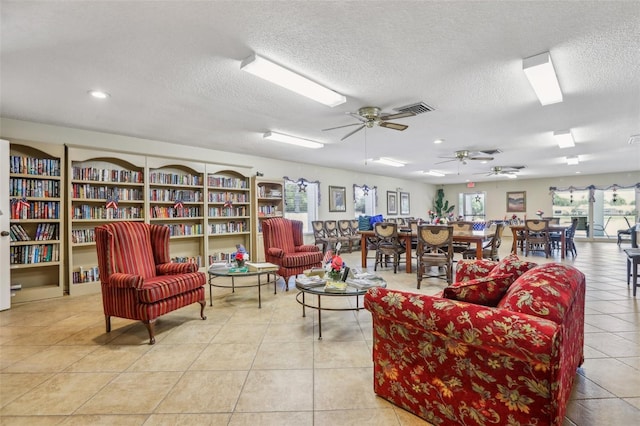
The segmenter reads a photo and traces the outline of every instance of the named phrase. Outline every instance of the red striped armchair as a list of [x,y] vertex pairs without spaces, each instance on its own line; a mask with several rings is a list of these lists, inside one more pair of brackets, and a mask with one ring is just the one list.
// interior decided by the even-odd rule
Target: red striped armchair
[[281,218],[272,218],[264,221],[262,226],[265,256],[266,261],[280,266],[276,273],[284,278],[286,290],[288,290],[288,281],[291,276],[295,276],[301,273],[306,269],[321,266],[322,262],[323,254],[316,245],[305,245],[303,239],[303,223],[300,221]]
[[200,315],[204,321],[205,294],[204,285],[206,281],[205,273],[197,272],[197,265],[185,263],[171,263],[169,253],[169,229],[165,226],[135,222],[118,222],[95,227],[97,253],[102,291],[103,305],[107,332],[111,331],[111,316],[142,321],[149,333],[149,344],[155,344],[154,324],[158,317],[172,311],[197,302],[201,304]]

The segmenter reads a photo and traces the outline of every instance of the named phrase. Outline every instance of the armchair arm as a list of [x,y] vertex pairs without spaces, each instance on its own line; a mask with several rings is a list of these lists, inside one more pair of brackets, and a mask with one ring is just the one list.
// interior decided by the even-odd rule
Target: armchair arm
[[197,272],[198,270],[198,265],[191,263],[165,263],[156,265],[156,275],[172,275],[188,273]]
[[271,256],[278,258],[283,258],[285,253],[283,249],[274,247],[269,247],[267,253]]
[[111,287],[124,288],[141,288],[143,283],[143,279],[140,275],[136,275],[121,273],[114,273],[109,276],[108,282],[105,283]]
[[316,252],[321,250],[315,245],[299,245],[301,246],[296,246],[295,249],[296,252]]
[[428,343],[432,349],[424,353],[425,358],[438,357],[453,357],[462,353],[481,352],[489,354],[499,354],[529,363],[541,369],[549,369],[558,351],[561,330],[559,325],[552,321],[530,315],[498,308],[494,308],[430,296],[380,288],[373,288],[366,293],[364,307],[372,313],[374,329],[374,340],[378,336],[388,341],[396,341],[399,346],[406,345],[415,346],[418,350]]

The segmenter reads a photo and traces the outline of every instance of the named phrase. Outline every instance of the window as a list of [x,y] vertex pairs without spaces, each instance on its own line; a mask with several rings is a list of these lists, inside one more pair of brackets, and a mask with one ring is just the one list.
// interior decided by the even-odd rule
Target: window
[[318,214],[318,205],[319,183],[300,180],[298,181],[285,180],[285,210],[284,214],[287,219],[299,220],[303,222],[303,232],[307,233],[311,232],[311,221],[317,220]]
[[617,238],[617,230],[628,229],[631,225],[635,223],[637,213],[636,204],[636,192],[634,188],[617,188],[613,187],[608,189],[594,191],[593,214],[593,238]]
[[567,224],[571,222],[572,218],[578,217],[578,225],[576,231],[576,237],[589,237],[589,192],[587,189],[581,190],[574,190],[556,191],[553,198],[553,215],[549,215],[560,219],[560,224]]
[[361,186],[353,185],[354,193],[354,200],[355,204],[354,213],[356,218],[361,215],[374,216],[376,211],[377,187],[372,188],[365,185]]
[[464,221],[481,221],[485,220],[485,206],[486,192],[476,192],[474,193],[459,193],[458,210],[458,216],[462,216]]

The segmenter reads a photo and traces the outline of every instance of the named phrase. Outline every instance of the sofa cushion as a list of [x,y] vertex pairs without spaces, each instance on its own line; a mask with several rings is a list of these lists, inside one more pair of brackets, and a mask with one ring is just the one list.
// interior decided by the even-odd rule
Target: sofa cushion
[[485,259],[472,259],[467,260],[458,260],[456,268],[456,282],[460,282],[467,281],[487,276],[494,269],[498,262]]
[[519,259],[518,255],[512,254],[497,262],[498,263],[488,275],[507,274],[513,274],[515,279],[516,279],[526,272],[533,268],[537,266],[537,264],[533,262],[528,261]]
[[553,263],[538,266],[515,280],[497,306],[511,311],[523,313],[550,320],[560,324],[566,320],[566,314],[572,303],[576,293],[578,285],[584,280],[582,273],[576,269],[561,264]]
[[454,300],[462,301],[487,306],[496,306],[514,280],[513,274],[498,274],[463,282],[457,282],[445,288],[443,293],[443,297]]

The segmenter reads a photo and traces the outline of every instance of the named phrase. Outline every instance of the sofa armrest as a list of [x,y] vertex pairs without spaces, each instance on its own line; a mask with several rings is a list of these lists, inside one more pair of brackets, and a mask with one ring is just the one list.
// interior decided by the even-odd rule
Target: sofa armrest
[[296,246],[295,249],[296,252],[316,252],[321,250],[315,245],[299,245],[301,246]]
[[108,286],[120,288],[141,288],[144,280],[141,276],[137,275],[128,274],[120,273],[114,273],[109,276],[107,284]]
[[172,275],[188,273],[197,272],[199,267],[193,263],[165,263],[156,265],[156,275]]
[[[434,353],[424,354],[425,358],[436,357],[454,357],[470,352],[485,352],[489,354],[499,354],[535,365],[536,369],[548,370],[558,346],[559,324],[530,315],[494,308],[430,296],[380,288],[373,288],[366,293],[364,307],[372,313],[374,330],[374,346],[376,336],[380,336],[389,341],[401,341],[419,348],[429,343]],[[424,341],[406,341],[409,335],[421,335]],[[438,353],[436,346],[443,351]]]
[[283,258],[285,253],[283,249],[274,247],[270,247],[267,251],[268,255],[278,258]]

